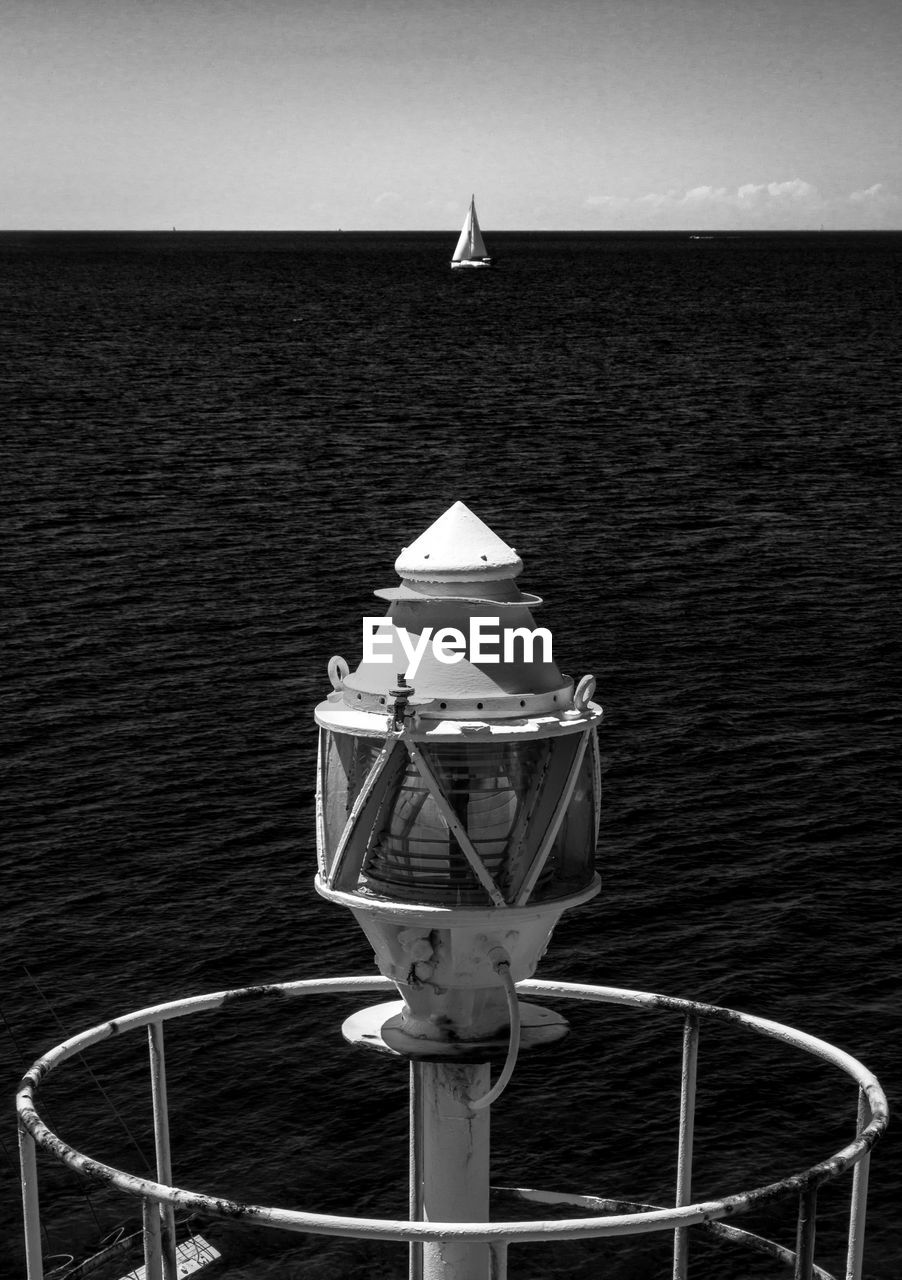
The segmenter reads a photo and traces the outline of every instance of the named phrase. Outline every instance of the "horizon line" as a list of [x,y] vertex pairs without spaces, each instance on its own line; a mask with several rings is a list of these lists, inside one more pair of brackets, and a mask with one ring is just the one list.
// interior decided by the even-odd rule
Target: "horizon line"
[[[55,227],[24,226],[0,228],[0,235],[17,234],[271,234],[363,234],[456,236],[457,229],[353,227],[284,228],[236,227],[224,228],[160,226],[132,227]],[[808,234],[894,234],[902,231],[902,226],[852,228],[821,225],[817,227],[649,227],[589,228],[579,227],[488,229],[489,235],[559,234],[588,235],[598,234],[621,235],[657,235],[662,234],[703,235]]]

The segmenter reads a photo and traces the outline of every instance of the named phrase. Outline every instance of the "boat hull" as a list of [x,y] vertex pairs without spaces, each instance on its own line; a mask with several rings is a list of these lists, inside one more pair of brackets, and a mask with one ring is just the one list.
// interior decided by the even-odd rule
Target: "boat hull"
[[452,261],[450,265],[452,269],[472,268],[472,269],[483,268],[490,268],[493,264],[491,259],[475,259],[473,260],[468,260]]

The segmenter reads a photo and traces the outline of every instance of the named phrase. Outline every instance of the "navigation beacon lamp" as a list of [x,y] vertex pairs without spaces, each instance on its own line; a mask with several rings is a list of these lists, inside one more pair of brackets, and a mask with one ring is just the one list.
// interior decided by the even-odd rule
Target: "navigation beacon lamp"
[[[362,1011],[345,1024],[346,1038],[407,1057],[415,1065],[412,1145],[420,1154],[412,1178],[412,1215],[434,1221],[480,1221],[488,1218],[488,1107],[509,1080],[518,1050],[558,1038],[567,1028],[558,1014],[517,1002],[513,983],[532,976],[562,912],[595,896],[601,885],[593,867],[601,796],[596,733],[602,710],[590,700],[595,680],[585,676],[577,686],[559,671],[551,656],[551,635],[531,617],[541,600],[518,590],[515,580],[523,567],[519,556],[459,501],[397,557],[401,585],[374,593],[391,603],[384,619],[369,619],[364,659],[353,673],[338,656],[328,664],[334,691],[315,710],[320,732],[317,796],[318,892],[351,910],[372,945],[381,972],[396,984],[402,1001]],[[437,1243],[423,1246],[427,1276],[487,1276],[488,1246]],[[490,1062],[506,1051],[504,1070],[490,1089]]]

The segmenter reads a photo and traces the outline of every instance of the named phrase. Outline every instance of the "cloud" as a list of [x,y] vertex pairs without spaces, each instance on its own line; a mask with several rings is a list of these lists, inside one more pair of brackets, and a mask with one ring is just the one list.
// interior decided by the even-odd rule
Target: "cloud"
[[703,184],[684,190],[672,189],[630,197],[611,195],[592,195],[584,201],[585,206],[623,220],[630,215],[637,219],[675,226],[714,226],[747,225],[751,220],[763,226],[806,224],[814,214],[822,214],[824,202],[816,186],[800,178],[789,180],[742,184],[735,188]]
[[888,193],[883,183],[878,182],[866,189],[853,191],[849,196],[849,200],[854,203],[863,204],[876,200],[890,198]]
[[640,207],[656,209],[671,207],[676,201],[678,197],[674,191],[669,191],[665,193],[649,193],[637,198],[634,203]]
[[704,184],[683,190],[671,189],[631,196],[595,193],[584,200],[584,207],[612,226],[669,227],[674,229],[719,228],[803,229],[818,224],[845,227],[892,225],[902,209],[902,200],[880,181],[850,193],[823,194],[817,186],[801,178],[744,183],[734,188]]
[[714,203],[722,203],[729,199],[727,189],[722,187],[716,188],[707,185],[693,188],[687,191],[678,202],[683,205]]
[[818,189],[810,183],[797,179],[781,183],[769,183],[767,189],[769,198],[776,200],[782,200],[787,199],[795,201],[802,201],[815,199],[819,197]]
[[783,205],[789,202],[811,202],[817,200],[819,194],[817,188],[811,184],[800,179],[795,179],[788,181],[757,184],[749,183],[739,187],[736,194],[737,200],[741,206],[755,205]]
[[782,207],[789,203],[816,203],[820,198],[817,187],[801,179],[794,179],[785,182],[746,183],[732,191],[725,187],[702,185],[680,192],[673,189],[661,193],[652,192],[636,197],[624,197],[609,195],[589,196],[584,203],[590,207],[612,209],[640,208],[651,209],[686,209],[710,207],[723,207],[746,210],[750,207]]

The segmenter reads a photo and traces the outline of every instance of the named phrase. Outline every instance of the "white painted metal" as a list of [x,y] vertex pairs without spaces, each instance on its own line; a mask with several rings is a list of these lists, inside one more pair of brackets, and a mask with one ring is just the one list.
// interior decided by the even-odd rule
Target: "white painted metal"
[[[409,1070],[409,1216],[411,1221],[423,1221],[422,1187],[422,1128],[419,1119],[422,1103],[422,1063],[411,1059]],[[423,1244],[412,1240],[409,1245],[409,1280],[423,1280]]]
[[[466,698],[459,693],[443,707],[438,696],[427,695],[418,679],[415,702],[409,705],[415,719],[405,727],[408,736],[424,743],[463,739],[495,742],[532,740],[538,737],[552,737],[579,732],[589,723],[601,723],[604,709],[592,702],[583,711],[567,716],[557,708],[566,707],[572,695],[573,683],[571,677],[563,677],[559,688],[537,694],[525,692],[512,703],[509,695],[476,693]],[[356,736],[382,737],[390,727],[390,704],[374,701],[374,696],[363,692],[359,705],[351,705],[332,693],[314,708],[314,717],[319,727]],[[489,715],[509,716],[514,706],[521,714],[515,719],[490,720]]]
[[[422,1051],[423,1040],[432,1042],[443,1056],[449,1043],[461,1041],[507,1040],[508,1007],[503,988],[489,955],[498,947],[508,953],[514,982],[531,976],[547,946],[550,934],[567,903],[561,900],[532,907],[496,909],[487,904],[476,912],[449,905],[431,910],[412,903],[410,913],[394,909],[398,904],[346,893],[344,897],[373,948],[380,971],[394,982],[405,1003],[399,1021],[392,1020],[390,1042],[403,1051],[402,1042],[396,1042],[395,1031],[418,1039],[421,1051],[411,1048],[411,1056],[429,1056]],[[338,901],[342,898],[317,886],[317,890]]]
[[397,557],[394,567],[400,577],[417,581],[448,582],[508,579],[518,577],[525,566],[515,549],[510,546],[462,502],[457,500]]
[[[697,1062],[699,1025],[697,1017],[690,1015],[685,1018],[684,1027],[678,1148],[678,1166],[675,1204],[680,1207],[691,1202],[692,1161],[697,1073]],[[688,1234],[686,1229],[677,1229],[674,1235],[673,1280],[686,1280],[688,1261]]]
[[396,920],[405,926],[424,926],[427,930],[445,928],[485,928],[492,919],[507,929],[522,931],[533,928],[537,930],[553,909],[553,923],[566,910],[585,903],[598,894],[601,886],[600,878],[596,875],[587,887],[575,893],[550,901],[528,904],[524,907],[506,906],[503,911],[490,907],[465,907],[366,898],[351,892],[330,889],[319,879],[315,885],[316,891],[329,900],[341,903],[352,911],[389,921]]
[[324,730],[320,726],[318,733],[315,808],[315,816],[317,839],[318,868],[320,875],[325,881],[328,877],[327,854],[323,788],[324,748]]
[[142,1202],[145,1264],[145,1280],[163,1280],[162,1262],[160,1208],[153,1194],[146,1194]]
[[[837,1176],[860,1161],[886,1128],[888,1113],[887,1099],[875,1075],[852,1056],[822,1040],[776,1022],[743,1013],[641,991],[531,979],[517,984],[520,994],[612,1004],[653,1012],[683,1013],[723,1021],[813,1054],[855,1078],[867,1098],[871,1117],[854,1140],[819,1165],[774,1184],[680,1207],[571,1219],[482,1222],[402,1221],[309,1213],[234,1202],[158,1183],[92,1160],[58,1138],[42,1121],[33,1102],[38,1083],[65,1060],[111,1037],[160,1021],[218,1009],[239,998],[246,1009],[248,999],[339,993],[393,991],[393,983],[380,976],[317,979],[209,994],[146,1008],[96,1026],[61,1043],[32,1065],[16,1098],[20,1122],[52,1154],[76,1172],[97,1174],[126,1194],[149,1198],[214,1218],[227,1217],[253,1224],[304,1233],[395,1241],[521,1242],[625,1236],[667,1231],[715,1220],[771,1203],[790,1181],[796,1189],[808,1179]],[[29,1180],[27,1143],[23,1144],[24,1177]],[[29,1280],[41,1280],[39,1271]]]
[[[488,1063],[467,1065],[424,1062],[420,1068],[421,1085],[416,1119],[421,1128],[422,1160],[420,1171],[422,1215],[427,1222],[487,1223],[489,1215],[489,1156],[490,1110],[475,1110],[474,1103],[489,1091],[490,1071]],[[423,1280],[489,1280],[490,1254],[488,1242],[443,1237],[423,1244]]]
[[[342,1023],[342,1035],[350,1044],[410,1060],[441,1059],[449,1061],[473,1061],[473,1043],[453,1039],[438,1040],[415,1035],[407,1029],[405,1001],[398,1000],[368,1006],[353,1013]],[[544,1006],[517,1000],[516,1017],[520,1029],[519,1050],[533,1050],[546,1047],[567,1036],[570,1024],[557,1012]],[[495,1037],[478,1041],[488,1057],[511,1051],[511,1037],[503,1026]]]
[[35,1142],[32,1135],[20,1124],[19,1131],[19,1139],[25,1244],[26,1252],[27,1280],[43,1280],[43,1257],[41,1244],[38,1181]]
[[490,1243],[491,1257],[491,1280],[507,1280],[507,1264],[508,1246],[506,1241],[494,1241]]
[[[846,1280],[861,1280],[862,1274],[866,1209],[869,1175],[870,1151],[854,1167],[851,1202],[846,1271]],[[857,1131],[860,1136],[872,1119],[872,1114],[865,1091],[860,1087],[858,1106]]]
[[[171,1185],[172,1177],[170,1138],[169,1130],[163,1022],[155,1021],[148,1025],[148,1041],[150,1065],[157,1178],[162,1184]],[[178,1280],[176,1261],[176,1248],[174,1210],[172,1204],[160,1205],[163,1266],[165,1280]]]
[[[602,795],[600,751],[598,741],[598,732],[590,734],[590,744],[592,755],[594,781],[595,813],[595,831],[597,840],[599,836],[601,815],[600,811]],[[589,707],[595,707],[590,702]]]
[[809,1186],[800,1193],[797,1223],[796,1248],[794,1264],[794,1280],[813,1280],[814,1266],[814,1253],[816,1233],[816,1216],[817,1190],[816,1186]]

